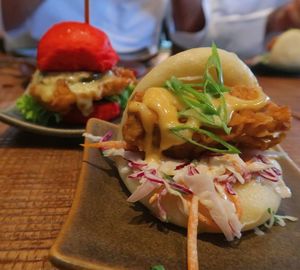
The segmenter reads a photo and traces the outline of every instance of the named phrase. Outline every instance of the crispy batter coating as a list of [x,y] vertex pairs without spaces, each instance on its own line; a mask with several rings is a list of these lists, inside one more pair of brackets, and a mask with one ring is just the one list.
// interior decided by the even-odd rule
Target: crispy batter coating
[[142,123],[138,114],[134,113],[128,113],[128,117],[126,121],[122,131],[123,131],[124,140],[130,145],[136,146],[139,148],[137,149],[142,149],[143,145],[143,139],[145,135],[145,132]]
[[120,94],[125,87],[130,84],[130,83],[135,81],[135,76],[132,70],[127,69],[119,67],[116,67],[112,70],[114,74],[115,75],[107,79],[99,85],[100,88],[102,92],[102,97]]
[[30,89],[30,94],[44,104],[45,107],[49,110],[55,111],[58,112],[63,112],[67,110],[70,106],[76,102],[76,98],[75,94],[71,92],[68,86],[64,80],[62,79],[58,79],[56,83],[56,87],[53,92],[52,97],[48,102],[43,102],[39,94],[39,90],[37,85],[32,85]]
[[[240,148],[245,148],[265,150],[279,143],[285,136],[285,132],[290,129],[291,121],[291,113],[287,106],[279,106],[272,102],[268,102],[264,107],[257,111],[246,109],[234,112],[229,124],[232,129],[230,134],[226,135],[223,130],[209,129],[223,139]],[[143,126],[138,114],[129,113],[127,121],[123,127],[123,134],[124,138],[129,144],[134,145],[141,149],[143,143],[144,131]],[[175,158],[194,158],[200,155],[203,151],[203,149],[189,143],[184,143],[184,144],[171,147],[164,152],[165,155]],[[248,88],[245,86],[237,86],[232,88],[231,94],[240,98],[247,99],[255,99],[257,96],[257,91],[253,88]],[[217,146],[217,143],[207,136],[198,134],[194,134],[193,139],[208,146]]]
[[[80,97],[81,100],[92,100],[90,101],[100,100],[104,97],[119,94],[123,91],[126,86],[135,81],[135,77],[134,72],[128,69],[118,67],[114,67],[109,75],[102,78],[90,82],[94,84],[87,88],[87,91],[79,90],[81,91],[72,91],[72,83],[80,84],[81,83],[77,77],[71,73],[66,73],[69,75],[65,77],[64,73],[56,73],[57,78],[50,73],[45,75],[38,73],[35,75],[29,87],[29,94],[45,106],[48,110],[64,114],[71,110]],[[87,83],[82,83],[82,89],[87,85]],[[95,87],[93,91],[91,87]]]
[[258,92],[256,88],[257,87],[250,87],[242,85],[238,85],[230,87],[230,93],[231,95],[244,100],[252,100],[257,98],[258,96]]
[[[125,141],[130,145],[139,148],[137,149],[142,149],[143,145],[143,141],[145,134],[145,133],[140,116],[136,113],[128,112],[127,118],[122,128],[122,133]],[[132,101],[142,102],[143,97],[144,93],[142,92],[139,92],[135,93],[131,100]]]

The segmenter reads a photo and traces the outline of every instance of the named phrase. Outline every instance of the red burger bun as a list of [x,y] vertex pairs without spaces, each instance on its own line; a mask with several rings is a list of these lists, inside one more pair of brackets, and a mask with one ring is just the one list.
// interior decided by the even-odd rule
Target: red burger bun
[[104,72],[110,69],[118,62],[119,58],[117,54],[112,47],[106,34],[100,30],[86,23],[76,22],[63,22],[54,25],[47,31],[41,39],[38,45],[37,60],[38,69],[42,71],[56,71],[60,72],[65,71],[81,71]]

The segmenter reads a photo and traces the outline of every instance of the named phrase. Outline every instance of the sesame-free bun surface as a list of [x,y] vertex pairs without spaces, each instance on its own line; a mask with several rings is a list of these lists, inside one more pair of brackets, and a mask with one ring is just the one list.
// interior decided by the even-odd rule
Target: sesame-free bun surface
[[[138,84],[135,90],[137,91],[141,91],[150,87],[155,87],[163,86],[166,80],[170,79],[172,76],[183,77],[202,76],[204,72],[208,57],[211,55],[211,47],[206,47],[204,48],[198,48],[187,50],[170,57],[151,70]],[[257,80],[249,68],[233,53],[218,49],[218,51],[221,61],[224,79],[224,83],[229,86],[240,84],[251,86],[257,85]]]
[[300,29],[292,29],[285,32],[278,37],[275,42],[270,51],[268,60],[270,64],[279,67],[291,70],[300,70]]

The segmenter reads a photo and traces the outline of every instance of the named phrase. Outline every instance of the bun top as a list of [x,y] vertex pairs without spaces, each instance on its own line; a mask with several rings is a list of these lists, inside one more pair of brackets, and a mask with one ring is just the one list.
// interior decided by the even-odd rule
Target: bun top
[[[138,84],[135,89],[138,91],[144,90],[150,87],[159,87],[164,85],[165,81],[169,79],[173,76],[180,77],[186,77],[203,76],[207,61],[211,53],[211,47],[203,47],[186,50],[170,57],[151,70]],[[257,86],[258,84],[254,75],[245,63],[238,58],[236,54],[221,49],[217,49],[221,61],[225,85],[229,86],[241,84],[249,86]]]
[[87,71],[104,72],[110,69],[118,62],[119,58],[117,54],[112,47],[106,34],[102,31],[86,23],[74,22],[62,22],[54,25],[47,31],[41,39],[38,46],[37,61],[38,68],[42,71]]
[[280,68],[286,68],[290,70],[296,70],[296,71],[300,69],[300,56],[299,52],[300,42],[300,29],[290,29],[277,37],[273,43],[269,56],[269,63]]

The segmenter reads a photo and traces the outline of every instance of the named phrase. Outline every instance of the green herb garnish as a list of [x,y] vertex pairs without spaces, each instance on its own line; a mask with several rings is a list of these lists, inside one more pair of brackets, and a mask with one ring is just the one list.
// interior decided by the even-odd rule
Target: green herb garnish
[[16,107],[26,120],[35,123],[45,125],[52,123],[59,123],[61,119],[58,113],[48,111],[41,105],[32,97],[30,95],[24,94],[18,99],[16,103]]
[[174,182],[174,180],[172,176],[164,173],[163,176],[163,178],[169,181]]
[[[210,131],[198,128],[194,128],[189,126],[178,126],[170,129],[174,134],[183,139],[195,145],[208,150],[211,151],[219,153],[228,153],[232,154],[239,153],[241,152],[235,147],[225,141],[218,136],[211,132]],[[205,135],[210,138],[217,142],[225,147],[225,149],[221,149],[207,146],[203,144],[199,143],[192,139],[187,138],[183,135],[180,132],[186,130],[191,130],[196,133]]]
[[[165,83],[166,88],[172,92],[185,106],[185,108],[179,112],[179,117],[184,118],[192,117],[199,120],[202,125],[214,129],[222,129],[226,134],[230,134],[231,129],[228,125],[229,120],[228,115],[227,106],[224,94],[230,91],[224,84],[221,62],[218,53],[216,45],[213,42],[212,47],[212,53],[208,59],[205,69],[203,78],[203,82],[197,83],[184,83],[177,78],[173,77]],[[200,129],[186,125],[175,127],[170,129],[174,134],[187,141],[195,145],[214,152],[223,153],[240,153],[239,150],[216,135],[212,132],[202,128]],[[225,147],[225,149],[220,149],[212,147],[208,147],[184,136],[181,131],[188,129],[197,133],[204,134]]]
[[150,270],[165,270],[164,266],[162,265],[155,265],[157,266],[152,266]]
[[131,84],[127,86],[119,95],[115,95],[104,98],[107,99],[107,100],[119,103],[122,110],[124,110],[131,95],[133,91],[135,86]]
[[268,208],[267,211],[270,215],[270,219],[266,222],[264,224],[265,227],[269,229],[274,225],[277,224],[281,226],[285,226],[286,225],[285,220],[293,221],[297,221],[298,219],[298,218],[291,216],[276,215],[275,211],[270,208]]

